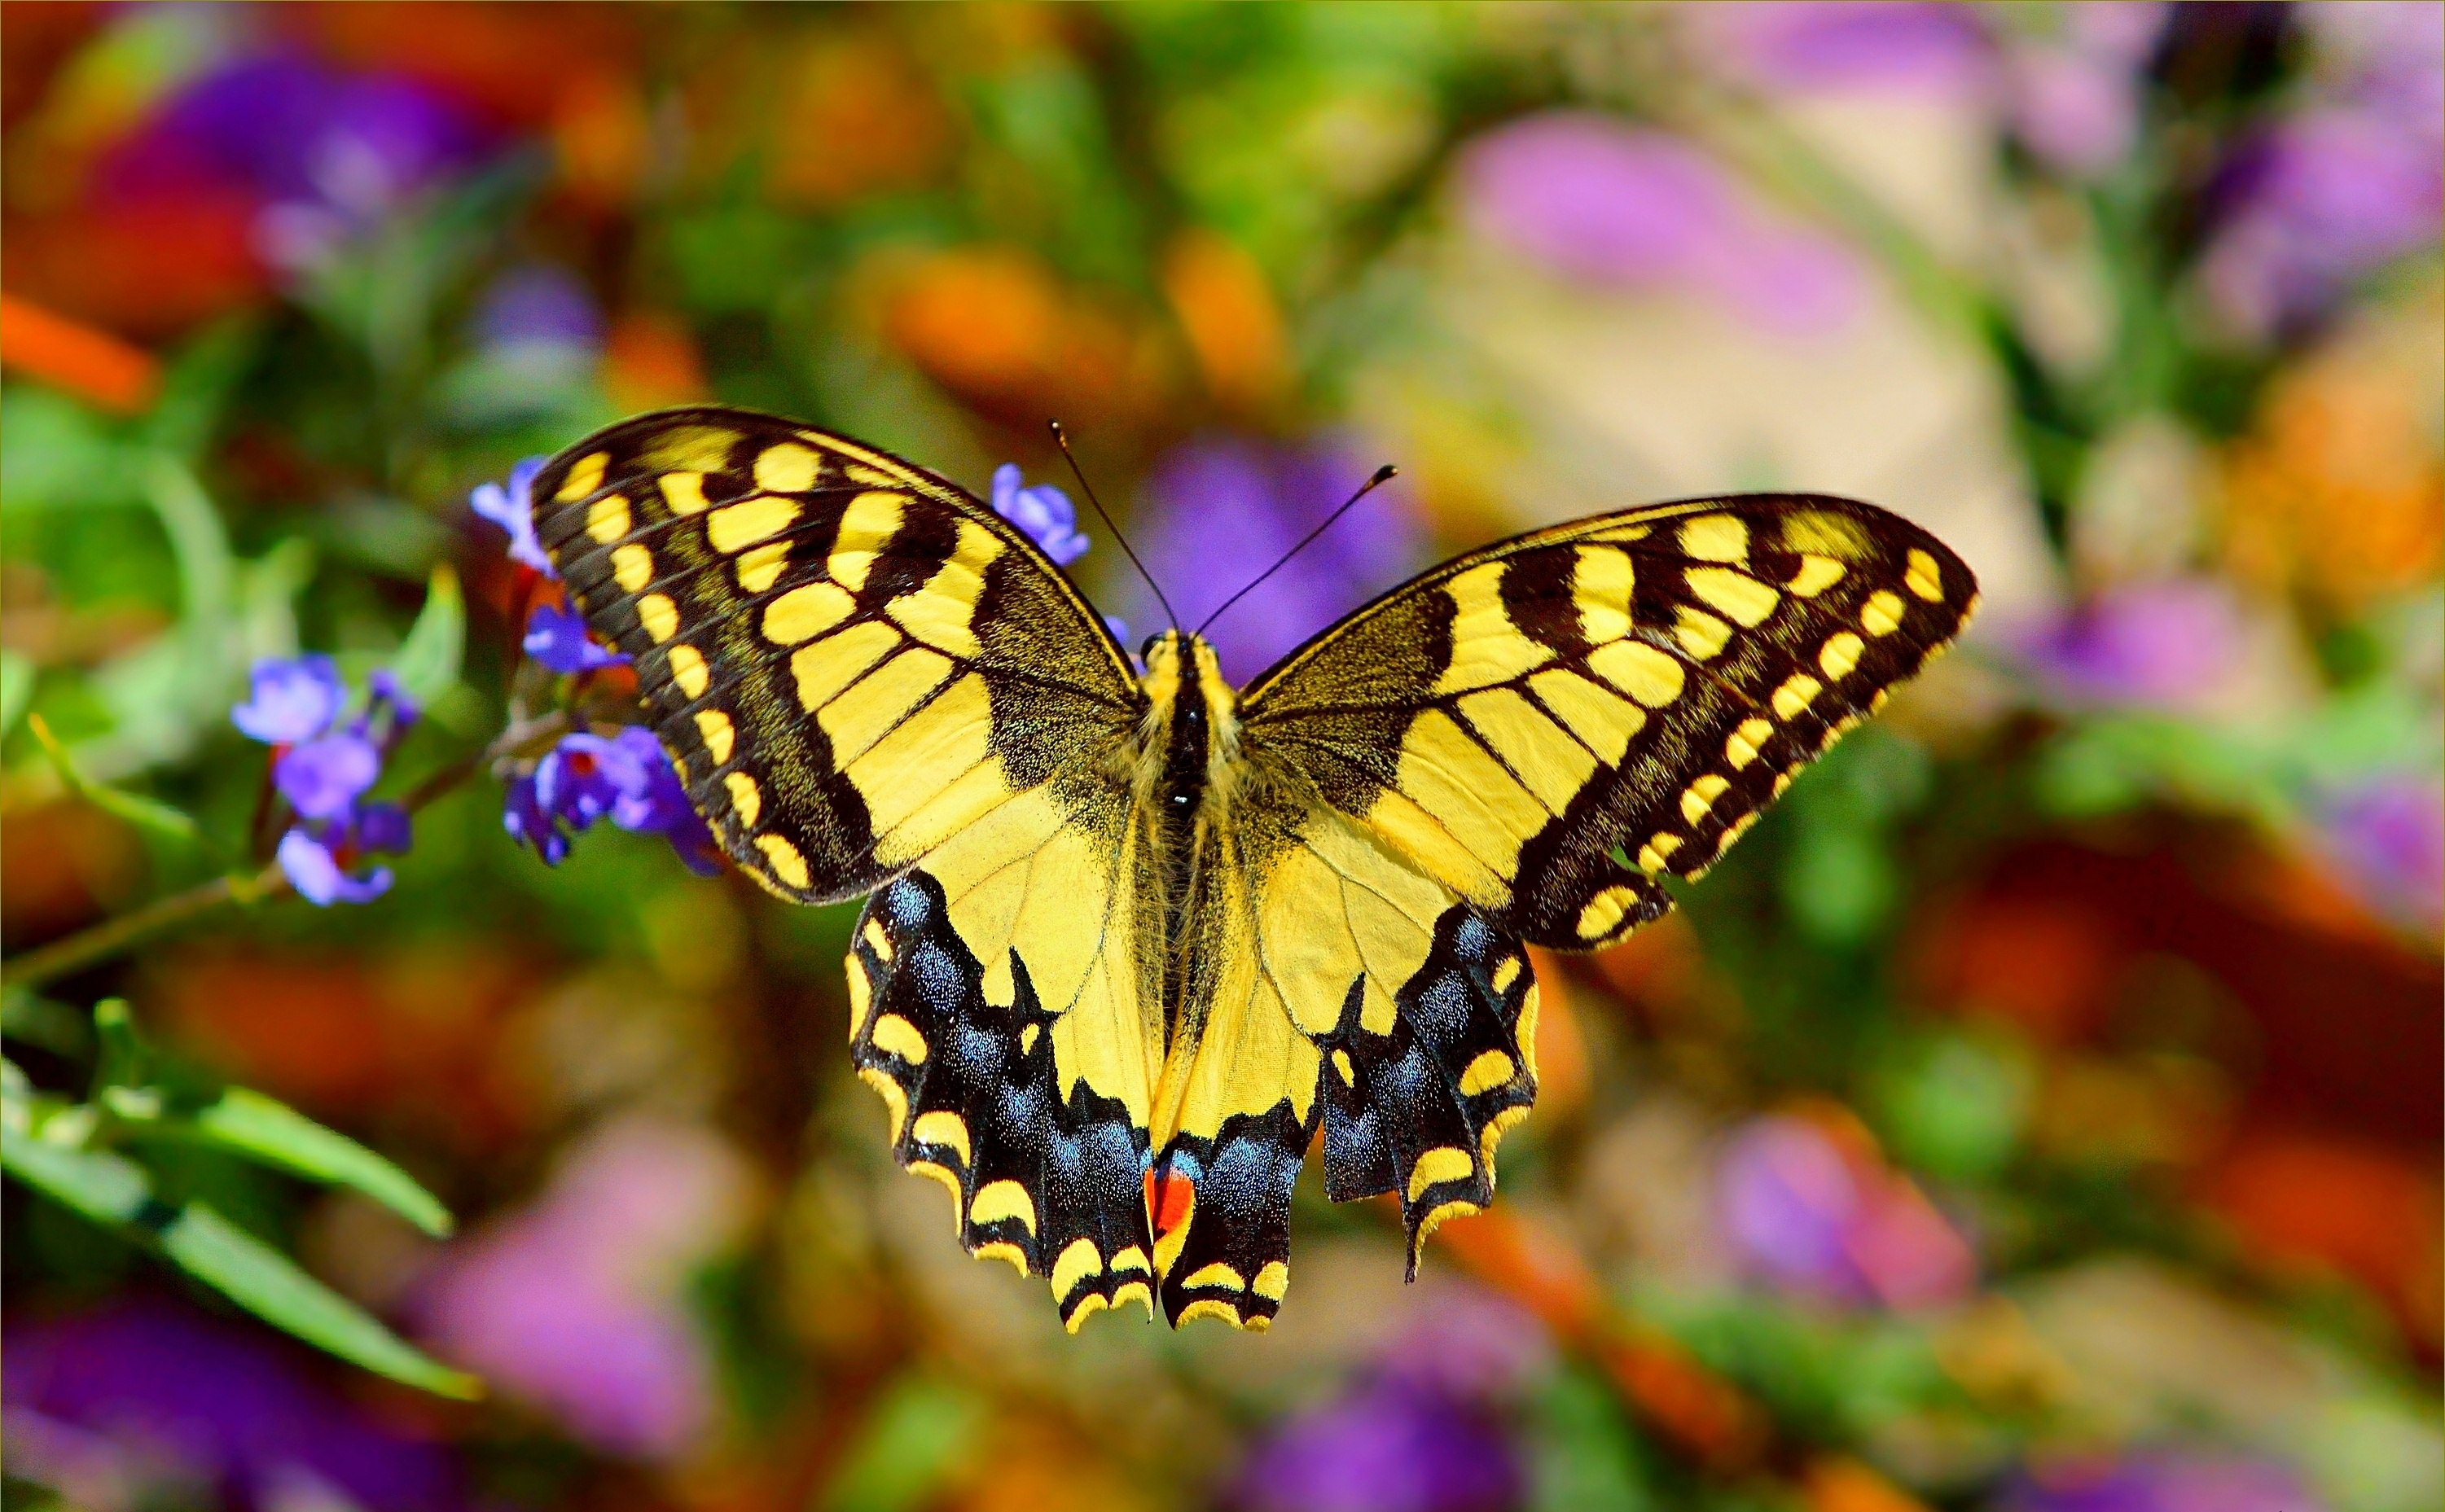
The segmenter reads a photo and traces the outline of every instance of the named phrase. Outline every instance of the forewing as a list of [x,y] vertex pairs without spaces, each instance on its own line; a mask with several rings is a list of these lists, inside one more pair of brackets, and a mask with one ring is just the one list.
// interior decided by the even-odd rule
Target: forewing
[[700,812],[740,868],[783,897],[814,904],[872,891],[849,963],[853,1059],[890,1108],[894,1155],[953,1189],[967,1247],[1050,1278],[1066,1320],[1150,1292],[1151,1263],[1141,1181],[1161,1017],[1140,941],[1150,899],[1128,801],[1123,750],[1144,705],[1125,658],[1079,595],[1022,535],[957,487],[888,455],[773,416],[694,408],[641,417],[591,436],[551,460],[532,487],[536,530],[592,630],[635,660],[644,707]]
[[1958,634],[1975,606],[1975,579],[1958,557],[1924,531],[1873,505],[1817,495],[1748,495],[1661,505],[1566,525],[1493,546],[1395,590],[1320,636],[1254,685],[1243,700],[1243,745],[1307,773],[1331,804],[1514,935],[1560,949],[1601,947],[1670,907],[1657,876],[1697,877],[1727,849],[1797,773]]
[[1081,598],[1023,535],[952,484],[887,455],[776,417],[701,407],[642,416],[599,432],[554,457],[532,486],[536,532],[594,633],[634,659],[645,709],[698,808],[737,865],[773,890],[799,902],[830,902],[868,891],[1015,793],[1030,791],[1128,731],[1140,703],[1126,660]]

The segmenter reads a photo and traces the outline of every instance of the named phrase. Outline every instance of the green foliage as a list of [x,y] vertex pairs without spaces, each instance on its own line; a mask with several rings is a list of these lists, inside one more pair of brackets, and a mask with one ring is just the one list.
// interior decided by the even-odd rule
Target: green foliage
[[[92,1100],[75,1104],[39,1093],[13,1061],[5,1063],[5,1102],[0,1102],[0,1161],[8,1174],[96,1223],[159,1254],[168,1263],[275,1326],[379,1374],[442,1395],[473,1399],[481,1390],[476,1378],[441,1365],[400,1339],[372,1316],[313,1279],[277,1250],[200,1200],[165,1203],[156,1177],[136,1156],[148,1137],[189,1141],[305,1178],[359,1191],[436,1235],[448,1232],[451,1221],[437,1200],[393,1164],[355,1142],[259,1093],[233,1088],[205,1092],[190,1082],[157,1079],[121,1000],[111,999],[95,1009],[94,1026],[101,1049]],[[10,1037],[36,1016],[28,1008],[9,1014]]]

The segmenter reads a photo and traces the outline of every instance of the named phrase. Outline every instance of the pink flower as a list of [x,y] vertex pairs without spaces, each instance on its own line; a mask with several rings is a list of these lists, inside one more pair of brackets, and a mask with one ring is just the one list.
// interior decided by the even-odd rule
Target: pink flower
[[749,1176],[741,1159],[705,1129],[636,1115],[601,1129],[566,1156],[551,1185],[530,1207],[457,1246],[423,1295],[421,1310],[439,1350],[558,1418],[572,1434],[609,1452],[651,1458],[677,1456],[699,1441],[714,1415],[707,1346],[682,1300],[689,1274],[732,1241],[749,1197]]
[[1478,234],[1569,278],[1624,289],[1694,287],[1768,329],[1806,334],[1838,327],[1855,313],[1864,297],[1865,271],[1849,250],[1826,234],[1767,213],[1720,163],[1680,137],[1633,127],[1597,113],[1561,111],[1522,118],[1488,132],[1465,148],[1457,175],[1464,214]]

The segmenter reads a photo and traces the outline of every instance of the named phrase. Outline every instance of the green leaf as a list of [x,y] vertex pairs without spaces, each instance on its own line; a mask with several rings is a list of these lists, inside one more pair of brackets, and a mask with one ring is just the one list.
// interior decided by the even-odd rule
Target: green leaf
[[30,659],[12,649],[0,648],[0,737],[11,733],[30,701],[38,671]]
[[0,993],[0,1034],[72,1058],[82,1058],[91,1048],[94,1033],[85,1014],[68,1005],[12,986]]
[[97,807],[139,828],[191,845],[203,842],[197,821],[175,807],[94,781],[84,773],[40,715],[29,716],[27,725],[65,785],[71,791]]
[[396,1335],[379,1320],[302,1271],[293,1262],[200,1202],[173,1209],[159,1199],[146,1170],[119,1153],[53,1144],[9,1128],[0,1128],[0,1167],[83,1216],[153,1246],[177,1266],[276,1327],[379,1374],[440,1395],[472,1400],[482,1394],[480,1380],[435,1361]]
[[857,1444],[816,1504],[826,1512],[905,1512],[931,1502],[943,1484],[960,1470],[974,1448],[983,1407],[969,1391],[949,1383],[913,1375],[903,1377],[873,1409]]
[[391,668],[407,693],[420,704],[430,703],[446,692],[457,682],[464,645],[465,619],[463,598],[455,570],[445,563],[434,568],[425,603],[391,663]]
[[186,1119],[163,1120],[160,1132],[188,1135],[235,1153],[312,1180],[348,1187],[386,1206],[432,1237],[445,1237],[453,1231],[454,1220],[440,1202],[394,1163],[346,1136],[319,1124],[280,1102],[249,1089],[233,1087]]

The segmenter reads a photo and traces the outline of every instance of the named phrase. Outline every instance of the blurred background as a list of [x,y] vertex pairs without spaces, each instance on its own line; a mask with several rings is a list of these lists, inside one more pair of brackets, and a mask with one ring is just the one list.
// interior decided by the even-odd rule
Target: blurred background
[[[116,1508],[1305,1509],[1690,1508],[1831,1512],[2417,1512],[2445,1503],[2440,1435],[2440,747],[2445,9],[2436,5],[196,6],[6,4],[0,899],[8,1030],[5,1352],[7,1504]],[[1813,772],[1674,915],[1603,956],[1545,959],[1538,1113],[1506,1145],[1498,1207],[1442,1229],[1406,1289],[1394,1215],[1298,1189],[1296,1287],[1267,1337],[1101,1318],[1065,1338],[1042,1287],[959,1253],[934,1186],[898,1173],[840,1044],[849,906],[793,910],[628,822],[510,836],[567,710],[617,719],[623,670],[557,675],[527,615],[554,592],[469,505],[479,487],[627,412],[708,399],[797,415],[899,450],[982,493],[999,465],[1055,484],[1050,416],[1192,621],[1390,459],[1404,473],[1216,630],[1241,678],[1367,596],[1456,550],[1575,514],[1700,492],[1786,487],[1870,497],[1931,526],[1980,572],[1987,605],[1968,642]],[[1078,578],[1139,636],[1162,623],[1092,518]],[[322,811],[290,758],[304,741],[355,773]]]

